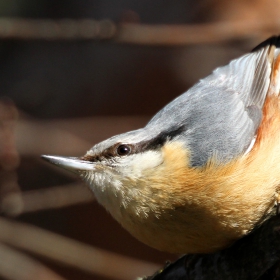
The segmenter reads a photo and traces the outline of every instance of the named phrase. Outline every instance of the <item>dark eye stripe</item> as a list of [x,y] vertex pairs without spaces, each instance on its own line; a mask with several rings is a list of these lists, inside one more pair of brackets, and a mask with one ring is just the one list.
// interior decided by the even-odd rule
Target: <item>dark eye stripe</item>
[[166,142],[171,140],[178,135],[180,135],[184,130],[184,126],[181,126],[177,128],[170,131],[166,131],[162,132],[155,137],[150,140],[141,142],[137,144],[136,143],[137,151],[138,152],[142,152],[146,150],[154,150],[159,148],[163,146]]
[[136,143],[137,144],[117,143],[110,147],[102,151],[102,153],[92,156],[85,156],[80,158],[80,159],[89,161],[94,162],[103,160],[103,159],[116,157],[129,155],[143,152],[149,150],[155,150],[160,148],[169,140],[171,140],[178,135],[181,134],[185,127],[181,126],[177,128],[170,131],[166,131],[159,134],[155,137],[149,140]]

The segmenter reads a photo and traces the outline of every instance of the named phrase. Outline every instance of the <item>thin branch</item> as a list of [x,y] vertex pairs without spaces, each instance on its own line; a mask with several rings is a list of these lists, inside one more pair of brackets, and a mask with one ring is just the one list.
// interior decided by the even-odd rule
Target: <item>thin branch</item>
[[6,215],[11,216],[17,216],[26,213],[44,210],[54,209],[84,203],[92,202],[94,199],[92,192],[86,186],[80,183],[67,184],[69,185],[57,186],[36,190],[21,192],[17,192],[11,193],[5,196],[2,200],[1,205],[1,209]]
[[280,27],[280,20],[277,18],[271,18],[265,17],[256,21],[248,20],[240,21],[225,21],[202,24],[180,25],[154,25],[130,23],[117,24],[110,20],[104,20],[98,21],[91,19],[83,19],[79,20],[67,19],[56,20],[44,19],[36,19],[0,18],[0,38],[5,39],[28,40],[107,40],[113,42],[129,44],[182,46],[184,45],[208,43],[218,43],[238,39],[251,38],[257,36],[266,36],[279,33]]
[[0,165],[2,170],[9,171],[14,170],[18,167],[20,159],[15,144],[15,128],[17,123],[18,117],[18,111],[16,107],[12,101],[6,98],[1,98],[0,103],[0,161]]
[[116,33],[116,26],[111,20],[104,20],[98,21],[91,19],[84,19],[80,20],[66,19],[57,20],[45,19],[34,19],[12,18],[0,18],[0,37],[4,39],[34,40],[79,40],[112,38]]
[[[34,155],[38,157],[40,154],[45,153],[73,156],[78,155],[82,155],[94,144],[115,134],[139,128],[145,124],[149,118],[145,117],[98,117],[62,120],[42,121],[26,118],[20,116],[15,129],[16,146],[20,155],[25,156],[29,156]],[[105,126],[107,129],[103,130]]]
[[0,243],[0,260],[1,258],[0,266],[0,275],[6,279],[15,280],[61,280],[65,279],[55,273],[45,266],[22,253],[10,247]]
[[118,35],[115,37],[115,41],[119,43],[124,43],[144,45],[184,46],[185,45],[201,44],[220,43],[232,40],[253,38],[264,35],[268,36],[274,34],[278,34],[280,29],[280,21],[271,19],[271,21],[230,21],[216,22],[204,24],[180,25],[156,25],[134,24],[125,24],[120,26]]
[[130,280],[142,275],[148,275],[155,271],[159,266],[154,264],[126,257],[103,250],[95,248],[91,246],[47,231],[33,226],[24,224],[17,222],[12,222],[6,219],[0,218],[0,241],[7,244],[50,259],[61,263],[75,267],[93,274],[97,274],[114,279]]

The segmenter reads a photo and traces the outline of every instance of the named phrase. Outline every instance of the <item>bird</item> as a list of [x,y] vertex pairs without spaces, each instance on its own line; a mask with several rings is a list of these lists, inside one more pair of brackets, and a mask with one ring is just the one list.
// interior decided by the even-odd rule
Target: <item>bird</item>
[[75,173],[89,186],[97,200],[122,226],[136,238],[146,244],[161,251],[189,254],[205,254],[215,252],[230,246],[237,240],[248,234],[277,212],[275,210],[279,202],[280,170],[280,102],[279,98],[280,80],[280,37],[274,36],[261,43],[250,52],[213,71],[209,76],[201,80],[162,109],[142,128],[114,136],[95,145],[80,157],[67,157],[48,155],[42,155],[44,160]]

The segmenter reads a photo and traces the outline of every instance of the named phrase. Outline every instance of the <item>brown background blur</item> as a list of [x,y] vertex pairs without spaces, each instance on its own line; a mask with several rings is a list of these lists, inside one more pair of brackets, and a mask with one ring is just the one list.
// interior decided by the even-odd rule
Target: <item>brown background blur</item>
[[[23,192],[75,182],[75,178],[40,161],[40,154],[57,154],[73,156],[80,156],[85,152],[84,148],[68,145],[67,134],[54,135],[53,127],[58,124],[78,137],[90,143],[87,149],[98,141],[118,133],[144,125],[147,120],[167,103],[186,90],[198,80],[211,72],[215,67],[225,64],[231,59],[253,48],[256,42],[252,40],[235,40],[222,44],[210,44],[187,46],[147,46],[120,44],[103,41],[76,41],[6,40],[2,39],[0,45],[0,97],[13,102],[18,111],[19,117],[17,121],[21,120],[35,122],[40,129],[36,132],[32,126],[32,140],[29,131],[22,129],[16,136],[15,145],[21,161],[19,167],[15,170],[18,184]],[[88,0],[72,1],[30,1],[11,0],[0,2],[0,17],[47,18],[55,19],[68,18],[76,19],[91,18],[98,20],[107,18],[119,22],[133,22],[153,24],[184,24],[228,20],[257,19],[265,16],[272,17],[279,8],[276,1],[210,1],[179,0],[175,1],[157,0],[129,0],[115,1],[111,0],[93,1]],[[20,214],[13,220],[35,225],[39,227],[119,254],[160,264],[178,257],[154,250],[138,242],[117,224],[96,201],[52,210],[45,210]],[[91,274],[33,255],[31,255],[67,279],[105,279],[104,277]],[[81,118],[86,118],[85,126],[78,125],[83,122]],[[70,125],[76,120],[82,121],[76,125]],[[2,177],[8,175],[3,171]]]

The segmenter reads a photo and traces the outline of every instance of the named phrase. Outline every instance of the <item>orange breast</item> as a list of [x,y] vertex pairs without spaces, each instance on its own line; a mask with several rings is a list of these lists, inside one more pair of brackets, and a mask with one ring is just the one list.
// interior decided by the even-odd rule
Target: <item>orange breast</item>
[[138,182],[138,187],[144,196],[140,200],[141,204],[154,210],[146,217],[139,218],[131,211],[127,220],[122,221],[123,225],[135,236],[143,242],[160,250],[179,253],[205,253],[214,251],[225,247],[252,230],[255,225],[265,220],[271,212],[275,203],[280,182],[280,118],[279,101],[277,96],[269,96],[265,102],[263,119],[259,129],[254,147],[247,155],[243,155],[222,166],[215,163],[215,159],[211,160],[204,168],[188,168],[188,161],[189,154],[180,142],[169,142],[163,148],[164,163],[156,168],[156,170],[148,171],[145,175],[145,180]]

